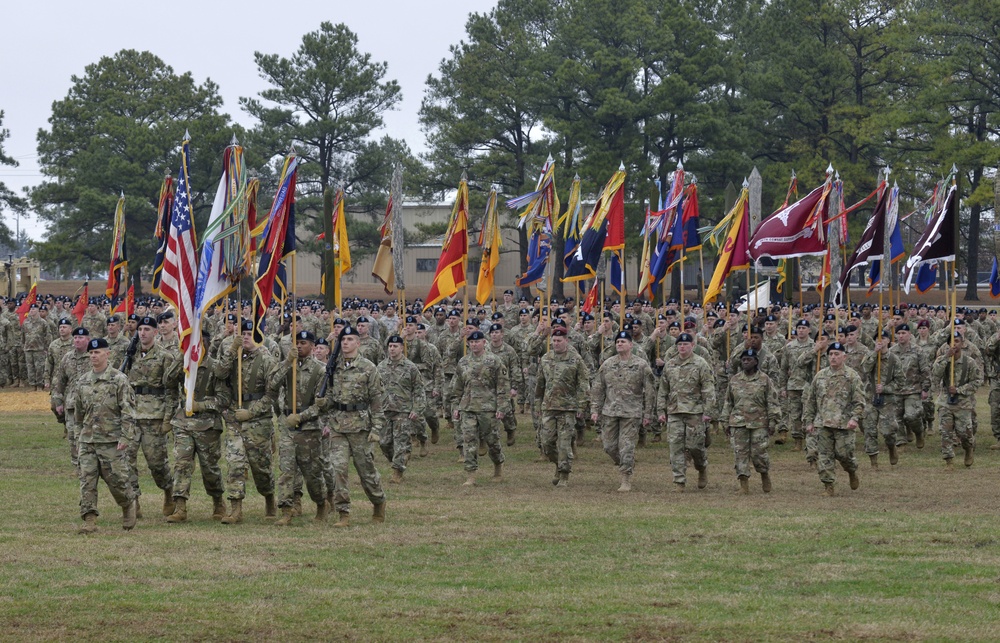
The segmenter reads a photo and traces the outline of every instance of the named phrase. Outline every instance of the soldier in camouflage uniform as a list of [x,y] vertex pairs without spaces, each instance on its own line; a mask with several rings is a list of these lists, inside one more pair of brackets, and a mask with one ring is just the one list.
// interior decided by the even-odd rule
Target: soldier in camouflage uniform
[[897,446],[904,445],[914,437],[918,449],[924,447],[923,400],[929,397],[931,363],[926,360],[925,353],[918,348],[912,340],[911,330],[908,324],[902,324],[896,327],[896,344],[889,349],[895,355],[898,365],[895,379],[892,383],[896,400],[897,424],[900,430],[897,436]]
[[[327,502],[329,494],[325,484],[323,450],[324,432],[319,420],[321,409],[315,397],[325,376],[325,365],[313,358],[312,353],[315,343],[315,336],[309,329],[296,332],[295,346],[287,358],[274,366],[268,377],[267,398],[283,401],[283,419],[279,427],[278,447],[280,475],[278,483],[278,506],[283,514],[275,524],[279,526],[289,525],[295,515],[296,495],[296,474],[300,471],[308,493],[317,507],[315,522],[324,522],[328,511]],[[293,386],[295,393],[295,409],[292,397]],[[294,379],[292,369],[294,363],[295,367]]]
[[387,341],[388,358],[378,365],[377,369],[384,387],[382,406],[386,419],[380,438],[380,449],[391,464],[393,473],[389,483],[401,483],[412,448],[412,436],[419,432],[421,423],[421,412],[426,406],[423,381],[418,367],[404,356],[404,339],[398,335],[391,335]]
[[[174,512],[166,519],[168,523],[186,522],[187,518],[187,502],[190,498],[190,489],[197,456],[205,490],[213,501],[213,520],[222,520],[226,513],[223,498],[224,488],[220,466],[222,425],[221,410],[230,406],[232,393],[226,382],[220,381],[215,376],[215,359],[205,354],[198,368],[193,395],[192,413],[189,417],[185,411],[185,394],[183,386],[183,370],[178,362],[174,369],[175,385],[179,388],[178,407],[171,421],[174,437],[174,465],[173,476]],[[211,340],[211,334],[203,330],[203,339],[207,345]]]
[[513,348],[504,341],[504,330],[501,324],[494,323],[489,328],[489,341],[486,349],[501,359],[508,374],[510,382],[510,401],[505,410],[502,422],[506,435],[506,446],[513,446],[516,440],[515,433],[517,424],[514,409],[515,400],[525,385],[523,373],[517,353]]
[[129,381],[136,395],[136,416],[139,439],[131,445],[128,454],[132,466],[131,470],[133,490],[136,500],[137,512],[141,516],[140,495],[137,461],[140,446],[155,483],[164,492],[163,515],[170,516],[174,510],[172,478],[169,462],[167,434],[171,431],[170,422],[177,408],[177,389],[174,381],[177,357],[156,343],[157,321],[147,316],[139,320],[138,328],[139,340],[138,350],[127,373]]
[[458,363],[450,394],[453,420],[459,421],[463,440],[464,468],[467,474],[464,486],[475,486],[478,467],[478,453],[481,442],[486,444],[489,456],[494,465],[494,480],[502,480],[502,467],[504,460],[499,437],[499,427],[507,409],[506,402],[509,398],[509,376],[500,358],[486,351],[486,339],[481,331],[476,330],[469,335],[468,342],[469,351]]
[[126,337],[122,332],[123,327],[121,318],[117,315],[112,315],[107,318],[106,330],[108,334],[104,337],[108,342],[111,353],[110,362],[113,367],[117,367],[122,363],[131,338]]
[[[981,364],[963,351],[967,341],[956,331],[952,346],[936,359],[932,367],[931,382],[940,388],[937,404],[942,445],[942,454],[948,470],[952,470],[952,462],[956,444],[961,444],[965,454],[964,463],[966,467],[971,467],[974,461],[975,435],[972,414],[974,409],[976,392],[983,382],[984,376]],[[952,369],[954,369],[954,380],[952,380]]]
[[66,318],[61,318],[57,328],[58,337],[50,342],[46,352],[46,357],[44,369],[44,386],[45,390],[51,390],[51,383],[59,364],[66,353],[73,350],[73,342],[71,333],[73,328],[72,322]]
[[[449,405],[451,398],[449,393],[456,370],[458,361],[462,357],[463,337],[463,331],[461,327],[461,312],[452,309],[447,315],[445,327],[438,330],[433,340],[442,358],[442,368],[445,389],[443,393],[444,411],[448,426],[453,430],[456,447],[461,453],[462,449],[461,436],[452,419],[452,410]],[[435,312],[436,320],[439,314]],[[427,336],[431,336],[429,330]]]
[[803,417],[808,433],[817,435],[818,463],[818,473],[828,496],[833,496],[835,492],[834,460],[839,461],[849,475],[851,489],[856,490],[860,483],[857,473],[857,462],[855,456],[855,434],[865,410],[865,386],[857,372],[846,366],[846,354],[844,345],[834,341],[826,351],[830,365],[817,373],[805,395]]
[[[246,493],[247,468],[251,472],[257,491],[265,498],[265,517],[276,516],[274,496],[275,483],[272,467],[272,442],[274,430],[272,408],[277,401],[268,394],[268,377],[277,361],[265,348],[254,343],[252,321],[242,321],[241,340],[232,342],[227,350],[219,356],[215,370],[216,377],[226,382],[232,391],[232,408],[222,411],[227,427],[225,453],[228,469],[226,488],[231,505],[229,514],[222,520],[222,524],[237,524],[243,521],[242,503]],[[239,388],[242,381],[242,405]]]
[[88,306],[81,323],[83,327],[87,328],[91,335],[91,337],[102,338],[106,335],[106,318],[101,312],[95,300],[91,300]]
[[351,503],[348,488],[348,462],[353,461],[366,495],[373,505],[373,522],[384,522],[386,497],[381,484],[379,473],[374,463],[372,446],[379,441],[381,432],[386,421],[382,408],[384,393],[382,381],[374,364],[359,354],[360,340],[357,330],[347,325],[340,334],[341,353],[324,399],[321,426],[331,429],[331,452],[335,475],[334,503],[340,517],[334,527],[348,527]]
[[37,304],[32,304],[21,328],[23,337],[23,348],[27,373],[27,383],[35,390],[45,386],[45,364],[46,352],[49,342],[53,340],[50,336],[48,323],[40,317]]
[[426,440],[427,442],[426,428],[429,427],[431,432],[430,439],[433,444],[438,443],[440,429],[437,406],[442,398],[444,383],[440,354],[436,347],[425,339],[417,336],[421,327],[425,333],[426,327],[413,316],[407,316],[403,331],[406,344],[407,358],[415,364],[420,372],[425,391],[425,405],[422,410],[423,422],[419,423],[418,435],[420,443],[420,456],[424,458],[427,454]]
[[362,315],[357,321],[356,326],[361,342],[359,350],[360,356],[367,359],[377,366],[385,357],[385,353],[382,345],[378,338],[369,333],[373,326],[371,319]]
[[540,359],[536,380],[535,403],[542,418],[542,449],[545,456],[556,465],[556,476],[552,482],[558,487],[566,487],[572,468],[576,435],[576,420],[584,415],[586,409],[590,384],[590,376],[580,355],[570,350],[567,332],[564,328],[554,327],[551,336],[551,349]]
[[[521,367],[522,375],[525,381],[525,388],[519,391],[517,402],[521,414],[525,412],[526,404],[531,404],[532,400],[530,399],[534,392],[534,374],[528,375],[528,367],[530,360],[527,354],[526,345],[527,337],[535,330],[531,324],[531,314],[527,308],[520,308],[517,314],[518,324],[505,329],[505,340],[517,353]],[[525,389],[533,387],[530,391]]]
[[16,312],[16,305],[13,301],[9,303],[7,333],[7,340],[9,364],[9,378],[12,386],[16,383],[21,387],[27,386],[27,374],[23,344],[23,335],[19,318]]
[[781,410],[777,387],[766,374],[759,370],[757,350],[747,349],[741,355],[741,371],[731,377],[719,422],[727,427],[735,455],[735,467],[740,486],[739,494],[749,494],[750,463],[761,476],[762,490],[767,494],[772,488],[769,472],[768,440],[780,423]]
[[664,366],[657,395],[656,411],[660,421],[666,423],[675,492],[685,491],[687,462],[686,458],[689,453],[698,474],[698,489],[704,489],[707,485],[707,470],[706,425],[711,422],[716,408],[714,375],[708,362],[694,353],[694,337],[686,332],[677,337],[675,347],[678,351],[677,357],[668,359]]
[[799,452],[803,449],[806,436],[804,429],[802,410],[804,392],[811,381],[814,373],[814,368],[800,366],[800,357],[804,354],[811,354],[814,348],[813,341],[810,337],[810,326],[808,320],[802,319],[796,324],[794,338],[782,350],[778,382],[779,393],[785,403],[784,412],[786,425],[789,429],[794,442],[794,450]]
[[66,436],[69,443],[71,462],[75,470],[79,475],[78,444],[78,430],[75,414],[78,384],[84,375],[91,370],[87,349],[90,339],[88,330],[82,326],[72,330],[73,350],[64,355],[53,377],[50,403],[54,414],[65,422]]
[[860,368],[856,369],[866,386],[865,395],[870,402],[866,407],[866,411],[862,425],[863,429],[865,452],[869,455],[872,469],[878,470],[879,436],[883,439],[890,457],[890,465],[898,464],[898,453],[896,448],[898,431],[897,406],[894,385],[899,367],[895,356],[889,349],[888,331],[884,331],[881,339],[875,343],[875,350],[869,354]]
[[620,485],[618,492],[631,492],[631,480],[634,470],[635,451],[640,425],[648,426],[654,414],[655,399],[652,370],[646,358],[632,353],[633,344],[630,333],[621,330],[615,337],[616,354],[602,363],[594,380],[591,390],[591,420],[597,422],[600,417],[604,450],[619,469]]
[[92,370],[81,378],[74,412],[79,431],[80,488],[81,492],[80,513],[84,521],[79,533],[92,533],[97,531],[97,484],[99,478],[103,478],[116,502],[123,510],[122,528],[129,531],[136,525],[136,511],[134,489],[130,482],[130,461],[126,454],[127,448],[138,440],[138,430],[135,418],[135,397],[125,375],[108,365],[109,353],[105,339],[93,339],[88,344],[89,360]]
[[[988,363],[988,367],[993,376],[989,378],[990,388],[989,396],[990,420],[992,435],[997,442],[989,447],[992,451],[1000,449],[1000,332],[996,332],[988,338],[984,357]],[[925,406],[925,425],[927,421],[927,415]],[[930,418],[933,419],[933,413]]]

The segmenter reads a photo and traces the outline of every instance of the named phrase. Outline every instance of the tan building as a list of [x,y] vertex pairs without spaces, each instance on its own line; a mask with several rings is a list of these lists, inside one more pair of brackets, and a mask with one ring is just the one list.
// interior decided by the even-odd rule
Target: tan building
[[[33,283],[39,280],[40,274],[40,265],[37,260],[24,257],[14,259],[11,255],[8,261],[0,262],[0,293],[9,298],[29,291]],[[43,288],[40,283],[39,288]]]

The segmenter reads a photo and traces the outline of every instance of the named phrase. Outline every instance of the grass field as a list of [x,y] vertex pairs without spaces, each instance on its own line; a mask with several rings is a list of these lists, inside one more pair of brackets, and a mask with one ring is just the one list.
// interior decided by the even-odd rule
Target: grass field
[[[870,640],[997,640],[1000,636],[1000,522],[997,499],[1000,456],[984,423],[975,467],[944,473],[936,432],[922,451],[906,448],[899,466],[873,474],[861,453],[861,490],[850,492],[840,471],[837,497],[825,498],[817,475],[787,446],[771,447],[774,493],[764,496],[755,477],[750,497],[738,497],[728,443],[718,437],[710,450],[710,484],[706,490],[673,495],[665,443],[638,451],[633,493],[621,496],[609,458],[589,440],[579,451],[568,490],[552,488],[552,465],[540,463],[523,427],[518,445],[509,450],[505,481],[466,489],[449,440],[443,440],[426,459],[414,458],[403,486],[390,485],[386,524],[370,523],[370,508],[353,476],[354,526],[345,532],[301,518],[291,528],[276,528],[263,519],[263,501],[254,493],[248,497],[248,520],[231,528],[211,521],[211,503],[196,480],[187,525],[166,525],[153,505],[161,496],[144,470],[145,516],[131,534],[120,530],[120,513],[101,482],[101,533],[77,535],[79,493],[59,426],[42,411],[0,415],[0,588],[0,638],[7,640],[304,640],[685,640],[740,641]],[[378,456],[384,480],[389,466]]]

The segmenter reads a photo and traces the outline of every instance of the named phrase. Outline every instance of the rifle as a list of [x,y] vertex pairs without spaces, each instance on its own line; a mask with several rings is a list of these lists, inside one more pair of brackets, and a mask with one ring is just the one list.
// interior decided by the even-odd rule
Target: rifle
[[139,339],[137,332],[131,339],[125,352],[125,356],[119,369],[123,374],[128,374],[137,351]]
[[338,338],[334,349],[331,353],[326,364],[325,371],[325,375],[316,396],[320,398],[325,397],[329,383],[331,382],[336,368],[337,360],[341,352],[341,343]]

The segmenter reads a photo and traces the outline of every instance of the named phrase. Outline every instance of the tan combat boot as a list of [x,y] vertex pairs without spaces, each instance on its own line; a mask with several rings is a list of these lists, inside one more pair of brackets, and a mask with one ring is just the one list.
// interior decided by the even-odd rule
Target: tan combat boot
[[134,501],[122,508],[122,526],[123,530],[128,531],[132,530],[136,525],[135,504]]
[[558,488],[565,488],[568,486],[568,482],[569,472],[560,472],[558,481],[557,481],[555,486]]
[[421,440],[420,443],[419,457],[427,457],[428,453],[429,453],[426,444],[426,440]]
[[703,489],[707,487],[708,482],[707,473],[707,464],[704,468],[698,471],[698,481],[697,485],[699,489]]
[[916,435],[916,447],[919,449],[923,449],[925,445],[924,433],[922,432]]
[[173,514],[175,508],[175,504],[173,496],[173,489],[171,487],[164,490],[163,489],[164,497],[162,512],[165,517],[168,517]]
[[372,521],[378,523],[384,523],[385,519],[385,507],[386,503],[385,502],[373,505]]
[[515,433],[514,429],[507,432],[506,446],[510,447],[514,446],[516,442]]
[[243,521],[242,506],[242,499],[231,499],[230,502],[231,506],[230,513],[220,521],[223,524],[238,524]]
[[327,506],[325,502],[317,504],[317,510],[316,515],[314,518],[314,522],[321,523],[326,521],[327,514],[328,510]]
[[645,448],[647,445],[646,438],[646,434],[644,433],[640,433],[638,440],[637,447],[640,448]]
[[349,527],[349,513],[341,511],[342,512],[338,512],[338,522],[334,523],[333,527],[338,528],[344,528]]
[[212,519],[218,521],[223,519],[226,515],[226,511],[224,502],[222,497],[221,496],[217,497],[213,497],[213,510]]
[[954,468],[953,467],[952,458],[946,458],[945,461],[945,471],[949,473],[953,472]]
[[302,505],[301,496],[298,495],[294,496],[292,507],[293,513],[295,517],[301,516],[303,512]]
[[465,481],[462,486],[471,487],[476,485],[476,476],[474,472],[468,473]]
[[974,463],[974,457],[973,455],[974,451],[974,447],[970,446],[965,448],[964,466],[971,467]]
[[389,480],[389,484],[398,484],[402,482],[403,476],[402,472],[397,469],[393,469],[391,478]]
[[488,451],[488,447],[485,441],[481,440],[479,443],[478,454],[481,457],[486,456]]
[[77,532],[80,534],[88,534],[95,533],[99,530],[96,521],[96,513],[89,513],[82,517],[84,522]]
[[879,470],[878,459],[878,454],[870,455],[870,459],[871,465],[872,470],[877,471]]
[[783,445],[787,440],[788,432],[784,430],[778,432],[778,434],[775,440],[775,445]]
[[858,476],[856,471],[848,471],[849,479],[849,485],[851,490],[857,490],[860,485],[860,480]]
[[616,491],[622,493],[627,493],[631,491],[631,474],[621,474],[620,482],[620,486]]
[[803,438],[794,438],[794,442],[793,446],[792,451],[799,452],[803,450]]
[[890,465],[894,465],[898,464],[898,454],[896,445],[891,443],[887,445],[889,453],[890,461]]
[[277,526],[286,526],[290,525],[294,517],[294,512],[292,507],[282,507],[281,510],[282,516],[273,523]]
[[137,496],[134,501],[136,510],[136,517],[140,520],[143,516],[139,499],[139,496]]
[[276,506],[274,497],[273,493],[264,496],[265,502],[265,517],[276,517]]
[[749,495],[749,482],[747,477],[741,476],[738,478],[740,487],[738,491],[737,490],[737,495]]
[[825,488],[824,491],[826,496],[831,497],[835,496],[835,490],[834,483],[824,483]]
[[431,427],[431,444],[437,444],[439,440],[439,428],[435,427]]
[[502,481],[503,477],[503,470],[502,472],[503,467],[502,463],[500,464],[495,464],[494,469],[493,480],[496,482]]
[[770,493],[772,490],[772,485],[771,480],[768,473],[762,473],[761,476],[762,489],[764,493]]
[[174,512],[166,518],[166,522],[171,523],[178,523],[187,521],[186,499],[182,498],[177,498],[175,501],[175,505]]

